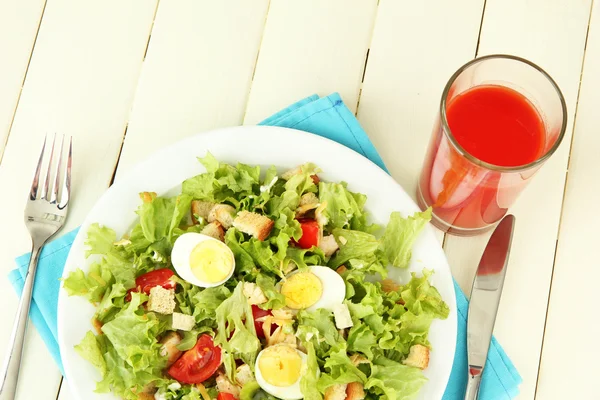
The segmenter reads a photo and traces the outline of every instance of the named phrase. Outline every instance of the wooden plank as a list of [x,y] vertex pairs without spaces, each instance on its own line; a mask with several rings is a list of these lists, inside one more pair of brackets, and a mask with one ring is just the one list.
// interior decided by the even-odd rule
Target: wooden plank
[[[600,115],[597,110],[600,98],[600,3],[595,2],[588,39],[581,89],[575,123],[573,146],[571,151],[567,182],[550,298],[536,398],[542,400],[549,400],[570,398],[577,399],[590,399],[596,396],[598,373],[597,359],[600,352],[600,323],[597,317],[597,306],[595,300],[600,273],[598,266],[600,255],[597,230],[600,225],[600,216],[596,211],[600,190],[598,158],[597,154],[600,147],[600,137],[597,133],[597,128],[600,123]],[[568,386],[558,383],[568,382]]]
[[241,124],[243,118],[268,6],[268,0],[249,2],[241,0],[213,1],[186,0],[182,1],[162,1],[159,6],[136,96],[119,165],[117,178],[130,166],[159,148],[192,134],[214,128]]
[[[488,0],[485,13],[480,41],[479,55],[495,53],[509,53],[529,59],[541,66],[554,78],[563,91],[570,116],[567,128],[567,135],[562,146],[541,170],[510,211],[516,216],[517,221],[510,262],[495,330],[496,335],[515,364],[523,378],[520,398],[529,399],[534,397],[556,241],[557,237],[573,120],[585,43],[586,30],[590,9],[590,1],[548,0]],[[486,242],[488,234],[472,238],[447,237],[445,248],[450,262],[454,266],[455,276],[463,290],[470,290],[473,275]]]
[[355,110],[368,47],[371,39],[377,4],[376,0],[333,0],[325,2],[317,0],[272,0],[257,64],[244,123],[254,124],[292,103],[311,94],[327,95],[335,91],[339,92],[349,108]]
[[[361,92],[357,116],[381,155],[392,175],[414,199],[416,191],[418,177],[435,118],[438,111],[441,93],[448,78],[458,67],[475,54],[483,4],[483,0],[462,0],[458,2],[437,1],[425,2],[381,0]],[[437,239],[442,243],[444,235],[436,229]]]
[[[78,225],[110,181],[120,146],[156,7],[156,2],[107,0],[101,2],[54,0],[47,5],[0,170],[0,187],[4,188],[0,218],[6,227],[0,234],[0,263],[8,268],[14,265],[13,258],[29,249],[29,237],[22,220],[22,211],[44,134],[54,132],[74,136],[73,194],[69,217],[64,233]],[[55,399],[60,379],[59,372],[34,329],[30,329],[21,374],[18,399]],[[6,294],[0,316],[3,321],[12,321],[17,307],[16,296]],[[0,329],[0,343],[8,343],[11,322],[5,322]],[[4,293],[13,293],[6,279],[1,279],[0,290]],[[0,349],[0,359],[5,357],[6,349],[3,345]]]
[[358,110],[358,118],[372,140],[395,179],[415,198],[417,182],[439,104],[442,91],[448,79],[455,70],[475,54],[483,4],[483,0],[465,0],[450,2],[442,0],[428,2],[381,0]]
[[0,57],[2,61],[2,72],[0,76],[0,162],[21,90],[24,79],[45,4],[45,0],[20,1],[6,0],[0,0]]

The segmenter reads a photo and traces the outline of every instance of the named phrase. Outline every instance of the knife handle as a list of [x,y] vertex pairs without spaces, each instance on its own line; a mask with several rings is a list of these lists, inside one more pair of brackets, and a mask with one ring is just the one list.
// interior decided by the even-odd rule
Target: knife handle
[[476,374],[470,373],[468,374],[468,378],[466,390],[464,400],[475,400],[478,398],[478,394],[481,380],[482,370],[478,370]]

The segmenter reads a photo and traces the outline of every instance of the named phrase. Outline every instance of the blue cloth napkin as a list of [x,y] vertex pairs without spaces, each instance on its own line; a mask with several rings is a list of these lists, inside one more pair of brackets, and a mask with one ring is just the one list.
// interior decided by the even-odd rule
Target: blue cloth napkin
[[[344,104],[338,94],[320,98],[316,95],[305,98],[261,122],[260,125],[280,126],[307,131],[336,141],[367,157],[387,172],[384,163],[355,117]],[[72,243],[77,233],[77,229],[45,246],[41,254],[36,279],[30,317],[62,372],[62,365],[57,340],[57,299],[63,268]],[[479,396],[481,400],[509,400],[518,394],[518,386],[522,381],[514,366],[495,339],[492,339]],[[455,282],[455,288],[458,311],[458,329],[456,353],[452,371],[443,400],[463,399],[466,386],[467,368],[466,339],[466,319],[468,307],[468,300]],[[16,259],[18,267],[9,274],[9,278],[17,293],[21,293],[29,259],[29,253]]]

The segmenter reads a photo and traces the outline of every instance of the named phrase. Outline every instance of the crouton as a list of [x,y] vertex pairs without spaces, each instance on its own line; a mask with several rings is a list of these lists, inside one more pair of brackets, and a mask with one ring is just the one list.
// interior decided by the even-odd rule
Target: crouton
[[197,200],[193,200],[191,204],[191,212],[194,217],[193,219],[196,224],[199,217],[207,220],[211,210],[215,205],[215,203],[204,201]]
[[358,382],[352,382],[347,385],[346,392],[346,400],[364,400],[366,395],[365,394],[364,388],[362,383]]
[[224,229],[218,221],[215,221],[208,224],[202,229],[201,233],[205,235],[209,236],[221,241],[224,241],[224,237],[225,233]]
[[326,257],[329,257],[333,255],[339,248],[339,246],[336,241],[334,236],[332,235],[327,235],[329,236],[324,236],[321,240],[318,246],[323,252]]
[[177,332],[171,331],[162,338],[160,342],[162,345],[159,351],[160,355],[167,358],[167,367],[171,365],[178,359],[182,352],[176,347],[181,343],[182,339],[180,335]]
[[229,205],[225,204],[216,204],[210,211],[208,215],[208,222],[212,222],[217,221],[226,229],[230,228],[233,223],[235,211],[235,208]]
[[266,239],[269,235],[274,225],[274,222],[268,218],[262,215],[253,212],[241,211],[233,221],[233,226],[242,232],[251,235],[261,241]]
[[257,284],[249,282],[243,282],[243,293],[247,300],[250,305],[258,305],[263,304],[267,302],[267,298],[262,290]]
[[177,330],[189,331],[193,329],[196,323],[196,322],[193,316],[175,312],[172,315],[172,329]]
[[358,366],[361,364],[370,364],[370,362],[367,358],[363,356],[358,353],[356,353],[352,355],[351,354],[350,359],[351,361],[354,366]]
[[340,266],[336,269],[336,272],[341,275],[348,271],[348,269],[344,266],[346,265],[342,265]]
[[400,285],[396,282],[391,279],[387,278],[381,281],[382,290],[387,293],[392,292],[398,291],[400,287]]
[[353,326],[353,322],[347,305],[342,303],[343,304],[336,304],[333,309],[333,311],[336,327],[339,329],[345,329]]
[[139,393],[137,396],[137,400],[155,400],[155,395],[152,393]]
[[250,367],[248,364],[243,364],[237,368],[235,378],[237,385],[241,386],[242,387],[247,383],[255,380],[254,376]]
[[287,180],[288,180],[294,176],[302,173],[302,166],[298,166],[294,168],[289,170],[288,170],[281,175],[282,179]]
[[162,314],[172,314],[174,310],[176,305],[175,300],[175,294],[173,289],[165,289],[160,286],[154,286],[150,291],[149,299],[147,305],[148,310],[156,312]]
[[328,387],[325,392],[324,400],[345,400],[347,397],[346,391],[347,387],[347,384],[335,384],[333,385]]
[[240,389],[235,385],[223,374],[219,373],[216,378],[216,381],[218,392],[229,393],[233,395],[238,399],[240,394]]
[[411,347],[408,357],[401,362],[405,365],[414,367],[419,368],[423,370],[427,368],[429,363],[430,355],[430,349],[420,344],[416,344]]

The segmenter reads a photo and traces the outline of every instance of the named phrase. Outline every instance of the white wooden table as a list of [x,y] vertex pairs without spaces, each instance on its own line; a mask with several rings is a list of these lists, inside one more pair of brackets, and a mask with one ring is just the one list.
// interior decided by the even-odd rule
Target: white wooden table
[[[550,72],[564,92],[569,112],[567,136],[559,150],[536,177],[512,209],[517,218],[516,235],[495,333],[524,378],[519,399],[597,399],[600,347],[600,321],[596,303],[600,270],[600,215],[597,210],[600,193],[600,111],[600,3],[593,0],[293,0],[18,0],[0,0],[0,222],[0,265],[4,266],[0,279],[0,359],[4,358],[17,299],[5,276],[14,267],[13,258],[28,250],[29,242],[21,212],[44,134],[55,132],[74,135],[74,193],[71,212],[65,232],[77,226],[103,191],[129,167],[160,147],[197,132],[230,125],[253,124],[301,97],[338,91],[367,131],[397,181],[413,195],[443,86],[457,67],[477,55],[507,52],[530,59]],[[17,400],[65,400],[73,398],[35,329],[29,329]],[[440,235],[456,279],[467,292],[487,237],[461,238]]]

